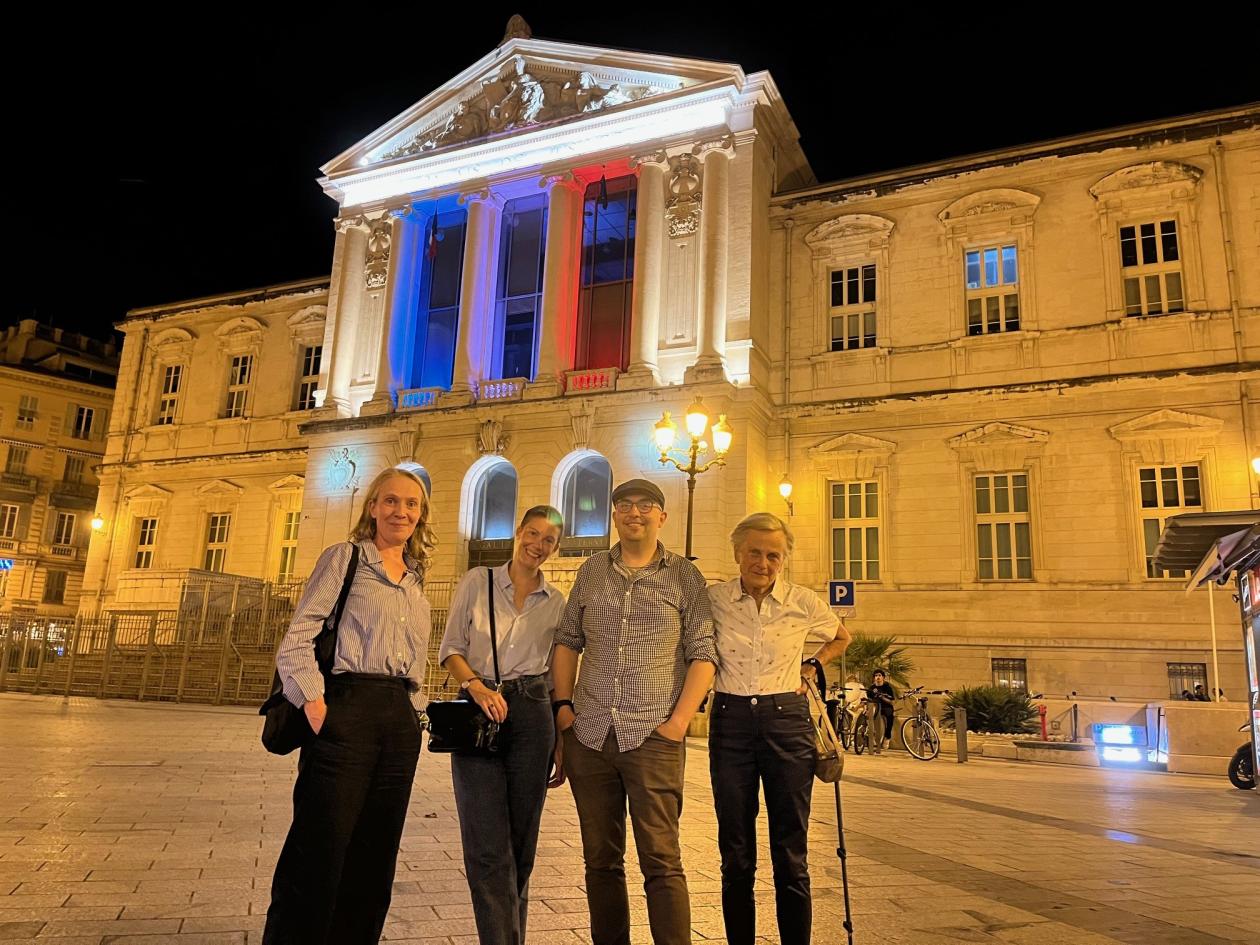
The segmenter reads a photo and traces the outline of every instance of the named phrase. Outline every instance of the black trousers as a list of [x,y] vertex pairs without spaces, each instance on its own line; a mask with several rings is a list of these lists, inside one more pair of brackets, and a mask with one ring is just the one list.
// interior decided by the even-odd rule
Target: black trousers
[[729,945],[752,945],[756,933],[754,887],[757,859],[756,821],[759,808],[759,787],[764,791],[768,818],[770,850],[776,896],[776,915],[781,945],[807,945],[811,938],[812,912],[807,856],[807,835],[815,765],[814,740],[806,697],[792,693],[746,697],[716,693],[710,722],[710,764],[718,826],[718,840],[721,859],[723,919]]
[[378,943],[390,903],[398,851],[421,745],[420,728],[407,691],[400,679],[339,674],[331,680],[325,696],[329,711],[319,734],[301,749],[294,795],[294,818],[276,867],[263,939],[264,945],[370,945]]

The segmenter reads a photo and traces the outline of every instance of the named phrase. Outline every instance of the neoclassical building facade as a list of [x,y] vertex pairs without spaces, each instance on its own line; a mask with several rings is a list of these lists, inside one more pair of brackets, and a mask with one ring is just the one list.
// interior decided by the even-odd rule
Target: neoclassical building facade
[[[91,544],[84,590],[111,607],[143,570],[196,568],[282,581],[301,577],[325,545],[344,538],[370,478],[383,466],[408,462],[429,481],[440,544],[435,584],[506,555],[515,514],[542,501],[561,508],[571,528],[553,568],[559,580],[609,541],[608,496],[612,482],[639,475],[660,481],[670,510],[664,540],[682,548],[686,478],[660,464],[651,431],[664,410],[680,416],[696,398],[735,430],[726,465],[701,475],[695,493],[695,557],[712,579],[735,573],[726,535],[745,513],[765,509],[788,515],[779,482],[792,482],[793,580],[821,589],[830,578],[857,580],[856,629],[909,643],[920,681],[945,686],[992,679],[1041,691],[1153,697],[1207,670],[1207,602],[1149,564],[1163,519],[1178,512],[1256,506],[1254,393],[1260,331],[1260,108],[1246,108],[1108,131],[836,183],[816,182],[772,77],[730,65],[536,40],[517,22],[499,48],[323,168],[322,188],[339,206],[330,278],[130,312],[97,509],[108,524]],[[1221,686],[1241,673],[1237,634],[1222,622]]]

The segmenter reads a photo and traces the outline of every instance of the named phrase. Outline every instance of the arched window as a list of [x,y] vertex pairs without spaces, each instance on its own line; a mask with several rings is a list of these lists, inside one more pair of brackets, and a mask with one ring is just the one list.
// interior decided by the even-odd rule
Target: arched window
[[577,461],[566,473],[561,490],[561,508],[566,522],[565,537],[561,545],[561,554],[567,556],[584,556],[609,547],[610,525],[610,503],[612,472],[609,463],[602,456],[592,453]]
[[505,460],[492,464],[480,477],[474,487],[469,552],[469,567],[498,566],[511,558],[515,522],[518,478],[513,466]]
[[430,475],[422,465],[411,461],[405,461],[397,464],[395,468],[407,471],[417,476],[423,483],[427,496],[431,498],[432,494],[432,487]]

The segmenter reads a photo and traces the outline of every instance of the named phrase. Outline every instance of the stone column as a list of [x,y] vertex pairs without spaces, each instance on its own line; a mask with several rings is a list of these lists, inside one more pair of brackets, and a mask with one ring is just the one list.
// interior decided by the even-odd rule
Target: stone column
[[450,393],[441,399],[444,404],[470,403],[476,382],[485,376],[486,367],[483,363],[482,348],[493,326],[493,300],[495,276],[497,269],[497,246],[501,201],[487,189],[461,196],[460,200],[468,209],[453,376]]
[[338,234],[340,265],[333,269],[330,291],[329,319],[332,345],[325,348],[328,376],[325,406],[334,407],[338,416],[349,416],[351,411],[350,391],[355,355],[355,347],[365,292],[363,275],[367,251],[367,230],[361,217],[338,220]]
[[408,304],[411,299],[415,274],[414,267],[416,226],[411,221],[413,207],[409,206],[390,211],[390,244],[384,308],[382,315],[381,333],[373,396],[360,410],[361,415],[390,413],[396,406],[397,391],[406,385],[402,373],[406,360],[404,345]]
[[545,177],[539,185],[549,188],[547,227],[544,263],[542,308],[540,318],[538,359],[535,379],[527,387],[526,396],[541,398],[557,396],[563,392],[564,372],[573,367],[577,313],[584,183],[567,174]]
[[639,171],[636,198],[636,217],[630,358],[627,373],[618,378],[618,389],[649,387],[660,384],[657,363],[660,327],[660,307],[664,274],[665,216],[665,198],[667,183],[668,161],[664,151],[636,157],[631,162]]
[[728,193],[728,165],[729,143],[719,142],[710,146],[700,145],[705,152],[702,191],[700,283],[700,309],[697,330],[697,361],[684,375],[688,382],[726,379],[724,363],[726,332],[727,245],[729,222]]

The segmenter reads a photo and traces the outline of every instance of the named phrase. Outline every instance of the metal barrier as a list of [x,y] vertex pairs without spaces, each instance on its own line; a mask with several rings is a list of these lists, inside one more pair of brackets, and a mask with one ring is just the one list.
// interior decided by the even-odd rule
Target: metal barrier
[[[274,669],[274,654],[290,622],[302,585],[277,585],[245,602],[236,593],[217,601],[215,595],[186,589],[178,610],[110,611],[65,619],[0,614],[0,691],[213,704],[260,704],[269,695]],[[425,682],[427,693],[449,692],[452,686],[436,660],[450,600],[452,582],[431,582],[425,589],[431,604],[432,625]]]

